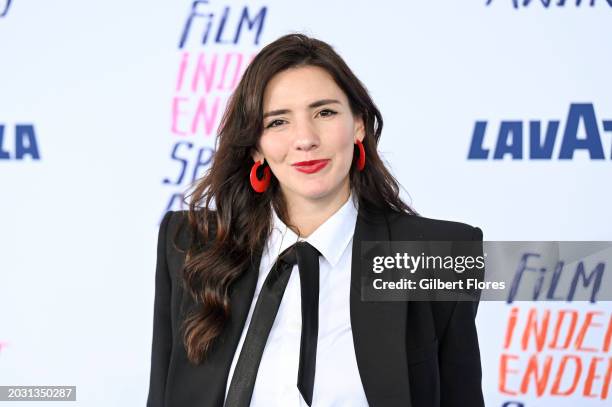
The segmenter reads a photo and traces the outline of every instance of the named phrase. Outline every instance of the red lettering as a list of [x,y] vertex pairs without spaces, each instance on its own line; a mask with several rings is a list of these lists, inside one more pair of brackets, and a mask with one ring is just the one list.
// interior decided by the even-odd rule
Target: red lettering
[[505,394],[512,395],[517,395],[516,391],[509,390],[507,387],[507,373],[518,373],[518,369],[508,369],[508,360],[512,359],[513,360],[517,360],[519,356],[504,354],[501,355],[499,374],[499,378],[498,387],[500,392]]
[[605,335],[604,336],[603,352],[607,352],[606,353],[610,351],[610,347],[612,340],[612,315],[611,313],[610,317],[607,330]]
[[508,320],[507,329],[505,337],[504,346],[505,349],[508,349],[511,343],[513,334],[515,329],[518,318],[518,308],[514,306],[511,310],[509,319]]
[[529,311],[528,320],[523,333],[522,342],[522,349],[527,350],[530,336],[533,335],[535,340],[537,352],[541,351],[544,347],[550,316],[550,311],[545,309],[543,319],[540,326],[538,326],[537,315],[538,310],[534,308]]
[[[565,355],[562,359],[561,363],[557,372],[554,383],[551,390],[551,395],[555,395],[566,396],[571,395],[575,391],[579,381],[580,375],[582,371],[582,363],[580,357],[577,356]],[[566,366],[568,361],[574,361],[575,363],[574,375],[573,380],[570,387],[566,390],[561,391],[559,388],[562,379],[565,372]]]
[[[557,321],[553,332],[554,332],[553,338],[549,344],[549,348],[554,349],[568,349],[574,334],[575,329],[578,318],[578,312],[571,310],[562,310],[558,312]],[[568,313],[571,317],[567,333],[565,335],[565,340],[562,346],[559,347],[558,343],[561,331],[565,318]]]
[[601,395],[601,399],[607,399],[609,393],[612,377],[612,358],[608,358],[608,366],[603,385]]
[[538,397],[542,396],[546,389],[550,372],[552,360],[552,356],[545,356],[544,366],[541,375],[538,371],[538,362],[537,355],[532,355],[529,360],[521,383],[520,390],[523,394],[528,392],[529,384],[532,375],[536,386],[536,393]]
[[579,351],[592,352],[596,352],[598,348],[584,348],[583,344],[586,334],[588,330],[591,326],[596,327],[601,327],[601,324],[592,322],[593,318],[596,314],[602,314],[602,312],[596,311],[590,311],[586,313],[584,322],[580,330],[576,339],[575,345],[575,349]]
[[603,359],[599,357],[595,357],[591,359],[584,387],[583,396],[588,397],[596,397],[598,396],[592,393],[593,382],[601,376],[595,374],[598,361]]

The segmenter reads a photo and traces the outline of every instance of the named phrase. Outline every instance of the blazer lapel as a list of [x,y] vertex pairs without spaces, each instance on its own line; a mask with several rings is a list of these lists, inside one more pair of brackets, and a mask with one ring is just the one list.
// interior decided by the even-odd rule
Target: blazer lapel
[[361,241],[390,241],[390,227],[387,214],[373,209],[360,201],[359,211],[353,238],[351,274],[350,307],[351,320],[357,364],[366,396],[371,406],[411,406],[409,378],[406,350],[406,326],[408,301],[392,302],[366,302],[361,300]]
[[[174,405],[198,405],[204,407],[222,407],[224,402],[226,386],[231,365],[251,304],[256,286],[261,256],[257,255],[252,258],[249,268],[234,284],[230,290],[231,314],[223,331],[213,344],[207,360],[203,364],[196,366],[189,365],[188,376],[175,385],[183,388],[178,392],[186,397]],[[193,301],[189,300],[190,307],[194,306]]]

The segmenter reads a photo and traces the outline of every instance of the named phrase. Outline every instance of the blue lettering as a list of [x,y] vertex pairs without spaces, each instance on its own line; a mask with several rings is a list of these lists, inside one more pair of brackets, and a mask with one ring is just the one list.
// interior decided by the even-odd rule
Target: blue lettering
[[[601,160],[605,159],[602,133],[611,134],[612,130],[612,120],[601,120],[603,132],[599,129],[593,103],[571,103],[564,130],[561,138],[558,159],[573,159],[575,150],[587,150],[589,155],[590,159]],[[529,139],[529,159],[542,159],[549,160],[553,158],[553,153],[557,142],[560,125],[559,119],[546,122],[531,119],[528,123]],[[524,150],[523,129],[523,122],[514,120],[503,120],[500,125],[493,156],[494,160],[504,159],[505,154],[509,154],[513,160],[523,159]],[[480,120],[475,122],[467,158],[471,160],[485,160],[489,158],[489,149],[485,147],[485,139],[488,122]],[[578,134],[582,124],[585,135]],[[609,154],[612,160],[612,147]]]
[[[558,0],[556,4],[551,0],[538,0],[545,8],[549,8],[549,6],[554,5],[560,7],[564,7],[566,4],[566,0]],[[518,0],[511,0],[513,8],[517,9],[522,6],[524,8],[528,7],[532,2],[534,0],[523,0],[522,3]],[[575,0],[576,7],[580,7],[582,4],[582,0]],[[589,0],[590,7],[594,7],[597,0]],[[493,2],[493,0],[487,0],[486,6],[490,6]],[[612,0],[606,0],[607,4],[612,7]]]
[[[172,194],[164,211],[162,214],[162,217],[167,212],[171,210],[182,210],[186,207],[184,198],[185,198],[183,193],[176,193]],[[162,218],[160,218],[158,224],[161,222]]]
[[[572,159],[575,150],[580,149],[585,149],[589,151],[589,154],[592,159],[604,159],[604,154],[594,109],[592,104],[584,104],[572,103],[570,107],[568,118],[564,133],[560,152],[559,159]],[[578,128],[581,118],[584,124],[586,135],[585,139],[577,139]]]
[[580,278],[583,280],[582,286],[586,288],[590,284],[592,279],[594,280],[590,299],[591,304],[596,302],[595,298],[600,288],[605,266],[602,262],[598,263],[589,276],[587,277],[585,273],[584,266],[582,261],[578,263],[577,270],[571,283],[570,290],[568,296],[568,301],[573,300],[577,285]]
[[187,159],[180,158],[178,154],[181,147],[185,146],[190,151],[193,147],[193,143],[187,142],[177,142],[174,147],[171,153],[171,160],[178,161],[181,165],[180,171],[178,177],[174,182],[168,178],[165,178],[163,181],[164,184],[180,185],[183,181],[186,170],[188,163]]
[[[538,253],[530,253],[526,252],[521,256],[508,293],[507,303],[512,303],[516,298],[525,272],[536,273],[531,300],[536,301],[540,299],[540,295],[544,286],[545,278],[548,271],[545,267],[534,267],[528,264],[529,260],[533,258],[539,259],[542,256]],[[595,303],[604,276],[605,263],[599,262],[587,276],[584,264],[581,260],[577,266],[571,281],[569,287],[565,300],[569,302],[574,301],[577,288],[588,288],[590,285],[590,302]],[[564,297],[556,297],[555,293],[558,287],[565,264],[563,261],[558,261],[552,273],[552,277],[546,295],[546,300],[562,300]],[[562,284],[561,287],[566,286]]]
[[541,123],[538,121],[530,121],[529,131],[530,137],[530,158],[535,159],[550,159],[552,156],[554,145],[559,126],[559,121],[550,121],[547,127],[543,142],[541,142]]
[[[565,6],[566,0],[558,0],[557,6]],[[589,3],[590,6],[593,7],[595,6],[596,0],[590,0]],[[580,6],[582,4],[582,0],[576,0],[575,2],[576,6]],[[612,0],[607,0],[608,5],[611,5],[612,7]]]
[[539,258],[541,254],[533,253],[524,253],[521,257],[518,267],[511,284],[510,289],[508,296],[507,302],[512,303],[518,291],[520,284],[522,278],[525,271],[537,271],[537,269],[531,267],[527,267],[527,262],[531,257],[535,257]]
[[477,121],[475,125],[469,152],[468,155],[468,159],[488,159],[489,150],[483,147],[483,142],[485,134],[487,123],[486,121]]
[[0,18],[3,17],[5,17],[7,15],[11,5],[12,0],[4,0],[5,2],[4,7],[2,8],[0,8]]
[[[201,147],[199,151],[195,165],[193,170],[192,181],[193,182],[198,179],[200,175],[199,171],[202,167],[206,167],[212,159],[214,151],[212,148],[206,147]],[[205,156],[205,158],[202,157]]]
[[33,160],[39,160],[40,158],[37,144],[36,137],[33,125],[16,125],[15,134],[16,155],[16,159],[22,159],[26,155],[30,155]]
[[254,43],[259,45],[259,40],[261,33],[263,29],[267,8],[263,7],[255,17],[251,21],[249,18],[248,9],[245,7],[243,10],[238,26],[234,40],[234,43],[237,43],[240,35],[243,23],[247,24],[249,30],[252,30],[257,23],[257,29]]
[[[215,43],[222,44],[239,44],[243,25],[246,25],[249,31],[255,31],[254,42],[255,45],[259,44],[260,36],[263,29],[267,9],[264,5],[252,19],[250,16],[248,6],[243,7],[236,25],[236,29],[233,40],[224,40],[223,37],[230,13],[230,7],[225,6],[222,12],[218,19],[218,24],[214,38]],[[209,4],[208,0],[195,0],[192,4],[190,12],[183,29],[179,42],[179,50],[184,47],[191,32],[192,26],[195,20],[203,20],[202,37],[199,45],[207,45],[215,17],[215,13],[211,12],[205,12],[204,10]]]
[[[23,160],[26,155],[28,155],[34,160],[40,160],[40,155],[35,132],[34,126],[30,124],[15,125],[15,159]],[[5,125],[0,125],[0,160],[6,160],[11,159],[10,150],[6,149],[4,145]]]
[[518,121],[502,121],[499,133],[496,147],[493,159],[502,159],[505,154],[510,154],[513,159],[522,159],[523,155],[522,130],[522,122]]
[[186,175],[193,159],[187,157],[188,154],[191,157],[196,154],[191,173],[191,179],[188,179],[187,182],[195,182],[203,173],[202,169],[210,164],[211,161],[214,154],[214,149],[210,147],[205,146],[194,149],[194,144],[186,141],[180,141],[175,144],[171,153],[171,159],[178,162],[180,166],[177,176],[173,181],[171,178],[164,178],[163,183],[167,185],[181,185],[186,179]]
[[217,33],[215,40],[216,43],[223,44],[229,44],[232,42],[228,41],[224,41],[221,39],[225,26],[227,19],[227,18],[229,11],[229,7],[225,7],[222,15]]
[[550,300],[563,300],[559,297],[555,297],[555,292],[557,288],[564,266],[564,261],[559,261],[555,267],[555,269],[553,272],[551,283],[548,290],[546,298]]
[[197,18],[202,17],[207,19],[206,25],[202,39],[201,45],[207,43],[208,36],[212,23],[212,17],[215,15],[212,13],[203,14],[198,11],[198,6],[205,4],[209,4],[207,0],[197,0],[192,3],[191,10],[182,33],[181,38],[179,44],[179,49],[183,48],[189,34],[193,20],[197,17]]
[[4,131],[5,126],[4,125],[0,125],[0,159],[10,159],[10,152],[3,149]]
[[[612,120],[604,120],[603,122],[603,126],[604,132],[612,132]],[[611,151],[610,159],[612,159],[612,148]]]

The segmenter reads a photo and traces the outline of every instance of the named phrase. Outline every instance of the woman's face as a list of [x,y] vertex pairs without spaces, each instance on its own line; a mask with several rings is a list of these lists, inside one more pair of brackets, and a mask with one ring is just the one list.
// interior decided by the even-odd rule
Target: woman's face
[[[353,158],[354,145],[357,139],[364,140],[364,127],[361,118],[353,116],[349,106],[348,98],[335,82],[329,73],[322,68],[313,66],[305,66],[287,69],[275,75],[266,86],[263,97],[263,131],[259,141],[258,150],[252,155],[255,161],[265,159],[273,174],[278,180],[286,199],[291,202],[297,199],[316,200],[336,197],[349,191],[349,172]],[[317,161],[313,164],[308,165],[307,161]]]

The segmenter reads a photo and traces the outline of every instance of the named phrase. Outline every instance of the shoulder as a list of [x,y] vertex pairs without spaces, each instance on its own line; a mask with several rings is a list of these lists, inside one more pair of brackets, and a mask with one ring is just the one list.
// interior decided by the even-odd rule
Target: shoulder
[[177,211],[168,211],[164,216],[161,223],[160,230],[165,231],[166,243],[170,243],[168,239],[172,236],[174,236],[178,233],[185,234],[188,228],[188,211],[184,210]]
[[[192,242],[192,231],[189,222],[189,210],[179,210],[177,211],[168,211],[164,216],[161,222],[160,229],[160,235],[163,234],[165,238],[166,247],[170,250],[178,250],[176,249],[186,250]],[[214,236],[215,232],[215,222],[212,221],[216,215],[216,211],[209,211],[209,219],[208,223],[209,229],[209,236]],[[200,213],[196,213],[196,217],[200,215]]]
[[463,222],[439,219],[429,218],[417,215],[390,211],[387,218],[391,228],[401,235],[403,234],[417,237],[421,239],[434,240],[482,240],[483,233],[480,228]]

